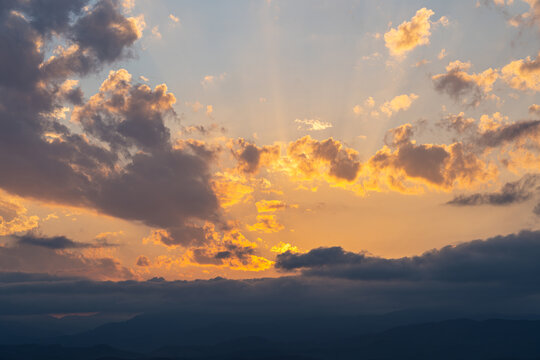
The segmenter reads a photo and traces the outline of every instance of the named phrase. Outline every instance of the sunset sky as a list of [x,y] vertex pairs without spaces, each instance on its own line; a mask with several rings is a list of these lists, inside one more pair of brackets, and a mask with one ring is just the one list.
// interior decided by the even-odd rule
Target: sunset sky
[[308,263],[317,250],[332,249],[355,264],[354,256],[375,261],[400,261],[435,249],[462,250],[478,239],[538,236],[540,209],[540,56],[540,2],[534,0],[412,1],[267,1],[63,0],[58,7],[31,6],[32,1],[9,1],[0,6],[0,271],[8,273],[35,273],[102,280],[145,280],[161,277],[168,280],[273,278],[330,269],[333,263]]

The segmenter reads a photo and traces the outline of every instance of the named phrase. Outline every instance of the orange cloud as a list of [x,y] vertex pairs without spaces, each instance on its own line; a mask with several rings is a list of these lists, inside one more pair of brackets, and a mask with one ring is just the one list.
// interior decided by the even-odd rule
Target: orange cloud
[[431,34],[430,29],[431,28],[430,17],[435,14],[431,9],[423,8],[416,12],[416,13],[409,22],[405,21],[396,28],[393,28],[384,34],[385,45],[393,56],[402,56],[404,55],[418,46],[429,44],[429,38]]
[[361,165],[359,159],[358,152],[352,149],[346,147],[340,142],[331,138],[321,141],[313,139],[309,136],[305,136],[289,144],[287,148],[287,158],[282,169],[289,173],[292,176],[300,180],[311,180],[322,177],[332,184],[338,185],[342,182],[346,182],[351,183],[355,181],[359,173]]
[[406,110],[411,106],[412,102],[418,98],[418,95],[412,93],[408,95],[405,94],[394,97],[391,101],[386,101],[380,108],[380,111],[390,117],[394,113],[399,111]]
[[0,191],[0,236],[4,236],[22,232],[28,231],[37,227],[39,223],[39,216],[27,216],[27,210],[21,203],[20,199]]
[[412,133],[412,126],[407,123],[395,129],[391,129],[386,145],[369,160],[369,175],[365,185],[372,189],[377,190],[382,178],[388,188],[402,192],[422,192],[422,188],[417,185],[422,185],[441,190],[450,190],[455,187],[466,187],[478,182],[486,181],[495,177],[497,173],[495,168],[487,164],[460,142],[447,145],[422,144],[418,145],[411,139]]
[[287,251],[293,253],[298,253],[300,252],[297,246],[294,246],[289,243],[280,242],[276,245],[274,246],[269,250],[272,252],[278,253],[279,254],[287,252]]
[[529,57],[511,62],[502,68],[501,73],[502,73],[502,77],[507,83],[511,87],[518,90],[527,90],[540,91],[540,56],[538,56],[533,60]]
[[254,231],[268,233],[278,232],[286,228],[282,224],[278,223],[277,219],[275,215],[267,214],[257,215],[257,223],[251,225],[247,225],[247,229],[250,231]]
[[229,146],[234,156],[238,162],[238,170],[247,174],[255,174],[262,166],[268,166],[278,160],[280,156],[280,145],[271,145],[260,147],[241,138],[229,143]]
[[273,266],[274,262],[256,254],[257,244],[248,240],[240,231],[233,226],[230,230],[220,233],[214,231],[212,235],[214,241],[207,244],[203,247],[189,249],[185,257],[186,262],[192,265],[202,266],[225,267],[235,270],[246,271],[255,271],[255,272],[267,270]]
[[262,200],[255,203],[258,213],[269,212],[273,212],[281,210],[284,210],[288,208],[296,208],[299,206],[295,204],[289,205],[284,202],[280,200]]
[[227,172],[219,172],[214,175],[212,183],[212,186],[220,204],[224,208],[228,208],[239,203],[249,200],[254,190],[249,184],[248,186],[246,179],[242,176],[225,171]]

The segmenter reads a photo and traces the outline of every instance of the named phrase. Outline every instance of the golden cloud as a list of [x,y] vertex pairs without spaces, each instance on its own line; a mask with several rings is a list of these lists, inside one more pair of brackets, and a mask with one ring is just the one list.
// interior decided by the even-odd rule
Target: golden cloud
[[537,58],[533,60],[529,57],[511,62],[502,68],[501,72],[502,74],[502,78],[513,88],[519,90],[527,90],[540,91],[540,56],[537,56]]
[[431,28],[430,17],[435,14],[431,9],[423,8],[416,12],[416,13],[409,22],[405,21],[396,28],[393,28],[384,34],[385,45],[393,56],[402,56],[404,55],[418,46],[429,44],[429,38],[431,34],[430,29]]

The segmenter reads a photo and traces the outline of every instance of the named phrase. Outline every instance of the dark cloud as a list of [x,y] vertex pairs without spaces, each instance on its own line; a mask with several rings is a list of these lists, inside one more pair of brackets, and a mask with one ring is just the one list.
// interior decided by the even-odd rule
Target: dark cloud
[[224,243],[219,250],[204,248],[197,248],[193,250],[193,260],[200,264],[206,264],[221,265],[225,263],[229,260],[237,261],[243,265],[248,265],[251,261],[251,255],[255,255],[255,249],[252,247],[239,245],[231,243]]
[[59,250],[63,249],[98,248],[107,247],[112,245],[105,242],[93,244],[90,243],[76,242],[64,236],[55,236],[51,237],[39,236],[35,236],[31,234],[20,236],[13,236],[17,241],[18,245],[27,246],[35,246]]
[[146,267],[150,266],[150,261],[147,256],[141,255],[137,258],[136,263],[137,266]]
[[442,74],[433,79],[434,87],[436,91],[447,94],[456,101],[458,101],[467,96],[471,97],[470,101],[473,106],[479,103],[482,97],[482,92],[476,83],[472,80],[465,77],[460,69],[453,69],[444,74]]
[[414,129],[411,124],[405,124],[388,131],[385,141],[391,149],[385,148],[377,152],[369,161],[375,173],[391,170],[389,176],[393,185],[403,189],[406,185],[402,181],[413,179],[421,179],[432,185],[444,188],[451,188],[456,182],[465,183],[471,183],[482,178],[486,178],[485,165],[467,146],[460,142],[449,145],[425,144],[417,144],[411,139]]
[[227,132],[227,129],[224,127],[214,123],[211,124],[207,126],[203,125],[193,125],[184,127],[182,131],[186,134],[191,134],[197,132],[201,134],[202,135],[209,135],[214,132],[219,132],[223,134]]
[[249,174],[257,173],[261,166],[268,165],[279,157],[280,153],[280,149],[278,145],[274,146],[266,146],[260,147],[243,139],[238,139],[235,143],[236,148],[232,149],[233,154],[238,162],[238,168],[243,172]]
[[471,67],[470,63],[466,63],[459,61],[453,61],[446,68],[446,73],[434,75],[432,79],[435,90],[448,95],[455,101],[466,101],[473,106],[477,106],[491,89],[492,85],[498,77],[497,71],[492,69],[488,69],[479,74],[470,74],[466,71]]
[[320,141],[313,139],[309,136],[305,136],[289,144],[287,148],[287,154],[296,165],[299,171],[307,178],[311,178],[323,175],[328,175],[337,180],[343,180],[348,182],[352,182],[356,180],[359,174],[362,165],[359,158],[359,154],[354,150],[345,146],[344,144],[337,140],[330,138]]
[[127,152],[131,147],[137,147],[146,150],[170,148],[170,133],[163,121],[167,115],[175,115],[172,106],[176,100],[173,94],[167,92],[167,87],[163,85],[158,86],[153,90],[146,85],[140,84],[131,85],[131,76],[126,70],[122,69],[117,71],[111,71],[108,77],[103,83],[99,93],[95,95],[85,104],[75,110],[74,115],[75,119],[82,124],[86,133],[93,136],[102,141],[108,143],[111,148],[117,151],[123,150]]
[[[0,6],[0,128],[0,188],[18,195],[63,204],[93,208],[105,214],[142,222],[153,227],[166,228],[171,243],[187,245],[194,241],[203,242],[205,238],[200,222],[218,220],[218,202],[210,184],[210,164],[214,159],[213,150],[193,145],[180,148],[171,144],[169,131],[165,124],[166,117],[175,116],[172,106],[175,100],[164,84],[153,88],[131,82],[131,76],[125,70],[113,71],[103,84],[99,92],[86,101],[80,89],[67,81],[69,77],[87,74],[128,55],[140,34],[136,18],[126,18],[121,12],[119,2],[111,0],[59,2],[41,0],[3,2]],[[82,125],[83,133],[74,133],[67,122],[55,114],[65,106],[65,102],[77,105],[71,118]],[[51,47],[53,41],[65,44],[48,59],[44,59],[44,50]]]
[[[301,270],[301,275],[262,279],[230,280],[222,279],[187,281],[134,281],[104,282],[65,278],[65,272],[57,272],[58,277],[43,275],[0,274],[0,315],[105,312],[140,312],[175,311],[232,314],[248,317],[252,314],[271,316],[288,314],[308,315],[376,313],[415,308],[445,309],[450,308],[483,313],[495,311],[515,314],[516,310],[533,313],[540,311],[538,300],[540,295],[538,259],[540,255],[540,232],[525,231],[518,234],[497,237],[482,241],[478,240],[427,252],[420,256],[391,259],[378,258],[364,253],[351,253],[339,248],[316,249],[304,254],[285,253],[276,258],[279,269]],[[27,272],[34,273],[37,268],[51,272],[49,258],[40,259],[39,255],[52,250],[31,247],[42,252],[30,258],[38,263]],[[0,253],[0,269],[7,269],[6,258],[13,250],[1,248]],[[81,271],[70,275],[81,276]]]
[[437,250],[431,250],[419,256],[390,259],[371,256],[365,253],[353,253],[344,251],[341,247],[315,249],[303,254],[287,252],[277,256],[276,268],[289,271],[294,270],[301,270],[304,276],[317,276],[372,281],[435,281],[445,283],[469,283],[482,282],[527,284],[536,288],[534,284],[540,269],[537,265],[537,260],[540,253],[540,232],[524,231],[517,234],[496,237],[485,240],[477,240],[453,246],[447,246]]
[[101,280],[119,280],[130,279],[134,277],[133,273],[127,268],[123,266],[115,259],[111,257],[89,257],[78,251],[87,248],[103,247],[103,244],[83,244],[74,242],[62,236],[46,238],[28,236],[18,237],[18,241],[12,246],[0,247],[0,271],[9,272],[38,273],[46,273],[69,278],[89,278]]
[[32,25],[39,33],[49,33],[50,31],[61,32],[69,31],[73,16],[81,15],[83,7],[87,4],[88,0],[32,0],[30,1],[17,1],[21,9],[29,16]]
[[540,120],[526,120],[504,125],[491,130],[488,130],[480,134],[476,140],[477,145],[484,147],[496,147],[520,140],[530,138],[534,139],[540,135]]
[[91,11],[77,21],[73,27],[71,35],[76,43],[83,49],[88,49],[92,51],[100,61],[111,62],[116,60],[124,55],[124,50],[133,44],[140,36],[135,19],[125,17],[120,13],[118,1],[112,0],[100,0]]
[[509,205],[526,201],[532,198],[538,189],[538,186],[540,178],[538,174],[529,174],[516,181],[506,183],[498,192],[488,193],[476,193],[468,195],[458,195],[446,204],[464,206],[487,205]]
[[449,115],[440,120],[436,125],[450,131],[454,131],[459,134],[462,134],[466,132],[475,128],[474,119],[472,118],[466,118],[463,112],[456,115]]

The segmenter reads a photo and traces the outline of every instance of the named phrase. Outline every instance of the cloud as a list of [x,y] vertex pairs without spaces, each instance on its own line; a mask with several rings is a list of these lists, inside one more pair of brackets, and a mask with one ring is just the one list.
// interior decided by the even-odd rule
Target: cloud
[[[403,192],[420,191],[413,185],[412,189],[407,183],[418,183],[444,190],[449,190],[456,186],[467,186],[479,181],[484,181],[494,176],[496,172],[491,168],[464,144],[460,142],[453,143],[449,145],[425,144],[416,144],[412,139],[414,129],[411,124],[404,124],[389,131],[385,140],[387,144],[369,160],[370,180],[376,183],[384,183],[392,189]],[[377,187],[372,184],[366,185]]]
[[188,255],[187,262],[204,266],[223,267],[227,267],[234,270],[245,271],[255,271],[255,272],[267,270],[273,266],[274,262],[265,258],[257,254],[257,243],[249,241],[233,224],[229,224],[230,228],[222,233],[212,232],[213,241],[208,243],[203,246],[190,249]]
[[0,200],[0,236],[4,236],[27,231],[37,228],[39,224],[39,217],[34,215],[31,216],[27,215],[27,210],[21,203],[20,199],[10,195],[0,192],[1,197]]
[[448,55],[447,54],[447,53],[445,48],[441,49],[441,50],[437,56],[438,59],[441,60]]
[[[537,298],[540,293],[538,262],[540,254],[540,232],[525,231],[517,234],[472,241],[427,252],[419,256],[386,259],[363,253],[348,252],[338,247],[315,249],[303,254],[283,253],[277,257],[276,266],[287,271],[301,271],[298,275],[274,278],[231,280],[221,278],[191,281],[130,281],[106,282],[77,278],[78,273],[67,277],[63,272],[56,275],[29,273],[0,273],[0,314],[8,315],[97,312],[116,313],[131,313],[181,311],[189,313],[227,314],[237,319],[258,316],[310,316],[314,313],[323,315],[337,314],[348,315],[361,313],[372,314],[411,309],[456,310],[481,313],[492,312],[515,315],[516,308],[525,313],[537,313],[540,309]],[[0,248],[0,269],[6,268],[5,248]],[[43,270],[47,270],[51,264],[36,257]],[[44,252],[51,250],[33,247],[32,249]],[[27,257],[29,263],[34,257]]]
[[270,212],[274,212],[287,209],[288,208],[296,208],[299,206],[294,204],[290,205],[280,200],[261,200],[256,202],[256,206],[258,214],[259,213]]
[[[0,158],[0,187],[10,193],[54,203],[95,209],[101,213],[129,220],[139,221],[154,228],[165,228],[176,243],[185,245],[206,240],[200,224],[206,221],[219,221],[219,204],[211,184],[210,164],[215,159],[209,150],[192,143],[181,146],[171,143],[169,130],[165,125],[166,118],[176,118],[172,106],[176,99],[163,84],[154,88],[134,82],[126,70],[111,71],[97,93],[85,101],[82,92],[69,77],[82,76],[101,69],[104,65],[130,56],[132,46],[141,35],[142,18],[125,18],[117,1],[99,0],[82,9],[88,3],[74,0],[65,6],[41,8],[37,2],[9,2],[0,25],[0,33],[4,34],[0,52],[0,62],[5,70],[0,73]],[[65,100],[76,104],[71,117],[83,130],[78,132],[62,118],[55,115],[64,108]],[[51,47],[52,41],[63,44],[47,61],[43,49]],[[19,16],[12,9],[28,16]]]
[[250,231],[258,232],[271,233],[278,232],[284,229],[285,227],[277,221],[277,217],[272,214],[261,214],[257,216],[257,222],[252,225],[248,225],[247,228]]
[[169,14],[169,19],[174,23],[178,24],[180,22],[179,18],[172,14]]
[[283,169],[291,174],[291,175],[300,179],[309,180],[320,177],[326,178],[330,183],[349,182],[355,181],[359,173],[361,166],[358,154],[355,150],[346,147],[340,142],[331,138],[321,141],[313,139],[309,136],[305,136],[287,145],[287,163]]
[[204,87],[212,85],[219,81],[223,81],[228,76],[227,73],[220,73],[222,74],[216,76],[214,75],[205,75],[201,81],[201,85],[205,86]]
[[169,140],[170,136],[169,130],[164,123],[164,119],[169,115],[174,114],[172,106],[176,101],[175,96],[167,91],[167,87],[163,84],[156,86],[153,90],[145,84],[132,84],[131,74],[124,69],[110,72],[108,78],[103,82],[98,93],[92,96],[84,105],[75,107],[72,116],[72,121],[78,122],[83,126],[85,133],[109,144],[111,148],[117,151],[126,151],[133,146],[148,150],[163,147],[170,146]]
[[313,131],[318,131],[327,129],[332,127],[333,125],[331,123],[322,121],[318,119],[295,119],[295,123],[299,123],[298,130],[306,129],[304,130]]
[[520,179],[514,182],[507,182],[498,192],[488,193],[476,193],[468,195],[458,195],[446,204],[452,205],[463,206],[492,205],[503,206],[519,203],[529,200],[537,190],[540,178],[537,174],[529,174],[524,176]]
[[138,256],[136,261],[136,265],[142,267],[147,267],[151,265],[149,258],[143,255],[139,255],[141,256]]
[[231,143],[231,150],[238,163],[239,170],[244,173],[249,174],[255,174],[263,166],[267,166],[279,159],[280,155],[280,149],[279,145],[266,146],[260,147],[241,138]]
[[159,30],[159,26],[157,25],[151,29],[152,36],[159,40],[160,39],[162,39],[162,35]]
[[354,114],[358,115],[362,115],[363,114],[370,109],[372,109],[375,105],[375,100],[370,95],[364,102],[362,106],[360,105],[355,105],[353,108],[353,110]]
[[300,252],[297,246],[295,246],[289,243],[279,242],[279,243],[271,248],[270,251],[273,252],[280,254],[287,252],[294,253],[298,253]]
[[418,10],[411,20],[402,23],[397,28],[393,28],[384,34],[385,45],[393,56],[402,56],[409,52],[418,46],[427,45],[429,42],[431,24],[429,19],[434,13],[431,9],[423,8]]
[[286,271],[301,270],[304,276],[318,276],[334,278],[342,278],[367,281],[435,281],[443,283],[505,283],[509,285],[515,281],[531,285],[534,281],[529,269],[536,268],[536,258],[540,253],[540,232],[523,231],[518,234],[496,237],[485,240],[477,240],[426,252],[418,256],[389,259],[372,256],[365,253],[347,252],[340,247],[318,248],[303,254],[284,253],[277,256],[275,267]]
[[131,270],[123,266],[114,257],[89,257],[76,250],[95,245],[77,243],[63,236],[49,238],[26,235],[19,238],[15,245],[10,247],[6,246],[0,248],[0,271],[21,272],[31,273],[42,272],[59,276],[78,277],[99,280],[120,280],[133,279],[134,275]]
[[[495,123],[495,125],[490,127],[486,127],[484,131],[481,131],[476,141],[477,145],[491,148],[501,146],[510,143],[514,143],[515,146],[523,145],[527,140],[533,140],[535,143],[540,133],[540,120],[526,120],[507,124],[499,124]],[[493,124],[493,122],[489,122],[489,124]]]
[[391,101],[387,101],[380,107],[380,111],[390,117],[394,113],[404,110],[406,110],[411,106],[412,102],[418,98],[418,95],[412,93],[408,95],[405,94],[394,97]]
[[17,240],[17,244],[27,246],[33,246],[42,247],[55,250],[71,249],[94,248],[99,248],[113,246],[105,241],[103,241],[93,244],[90,243],[76,242],[64,236],[57,236],[49,237],[36,235],[29,233],[25,235],[19,236],[11,236]]
[[212,184],[213,189],[222,208],[228,208],[239,203],[249,200],[254,188],[250,185],[245,177],[236,173],[224,171],[226,172],[218,172],[214,174]]
[[[518,90],[525,90],[540,91],[540,56],[538,56],[533,60],[529,57],[522,59],[513,61],[506,65],[501,70],[501,74],[504,81],[511,87]],[[539,6],[539,15],[540,13],[540,4]]]
[[476,129],[475,118],[466,118],[464,112],[460,112],[459,114],[455,115],[456,114],[451,114],[445,117],[438,122],[437,125],[448,130],[452,130],[459,134],[462,134],[470,130]]
[[94,53],[97,58],[101,61],[110,62],[114,61],[125,54],[124,49],[132,44],[142,36],[142,30],[144,27],[144,21],[142,17],[136,18],[125,18],[119,11],[118,2],[111,0],[100,0],[93,8],[74,25],[71,36],[80,47],[82,52],[86,49]]
[[540,105],[535,104],[531,104],[533,105],[529,106],[528,110],[530,114],[539,115],[540,115]]
[[[540,1],[536,0],[523,0],[523,2],[527,3],[529,7],[529,10],[521,14],[513,16],[508,20],[509,24],[516,27],[521,26],[532,26],[536,24],[540,18]],[[504,5],[504,0],[498,0],[494,2],[498,5]],[[511,5],[514,1],[508,0],[506,5]]]
[[457,60],[449,63],[446,69],[446,73],[432,76],[433,83],[436,91],[447,94],[456,101],[462,101],[469,102],[470,105],[477,106],[480,102],[492,89],[493,83],[499,78],[498,70],[490,68],[478,74],[474,73],[470,75],[467,71],[471,66],[470,62],[462,62]]

